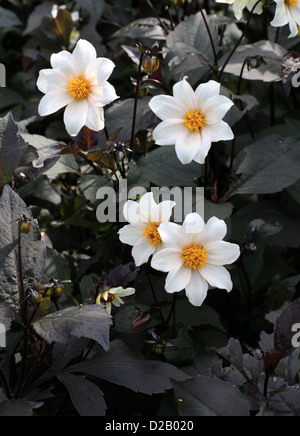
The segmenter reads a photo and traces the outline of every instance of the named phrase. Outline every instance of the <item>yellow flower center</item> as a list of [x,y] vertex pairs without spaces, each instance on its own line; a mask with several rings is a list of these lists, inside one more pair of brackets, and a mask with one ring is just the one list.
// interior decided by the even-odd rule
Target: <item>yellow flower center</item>
[[69,82],[68,86],[68,90],[73,99],[77,100],[81,100],[86,99],[89,95],[91,91],[91,84],[85,77],[81,76],[73,79]]
[[160,235],[158,231],[158,227],[160,226],[160,223],[148,223],[147,227],[143,230],[143,234],[147,237],[146,238],[149,242],[149,244],[155,247],[158,247],[161,243],[162,241]]
[[183,252],[182,257],[184,261],[184,265],[189,268],[197,271],[198,270],[206,265],[208,256],[206,249],[203,246],[199,245],[191,245],[186,248]]
[[185,127],[189,129],[192,133],[198,132],[202,131],[201,130],[205,125],[205,116],[199,111],[201,110],[191,110],[186,114],[184,123]]
[[289,7],[293,7],[297,5],[299,2],[299,0],[285,0],[285,4]]

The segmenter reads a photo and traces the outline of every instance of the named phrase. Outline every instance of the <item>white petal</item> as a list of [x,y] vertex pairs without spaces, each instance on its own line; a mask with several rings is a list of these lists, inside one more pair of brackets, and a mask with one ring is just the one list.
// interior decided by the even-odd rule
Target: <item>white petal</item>
[[[178,104],[183,104],[185,111],[185,113],[190,112],[188,111],[197,109],[197,101],[195,93],[193,89],[189,83],[185,79],[181,81],[174,85],[173,90],[174,97],[178,102]],[[177,102],[174,103],[177,104]]]
[[173,209],[176,205],[177,204],[173,201],[163,201],[158,205],[159,211],[159,222],[161,222],[161,223],[169,221],[172,215],[173,211]]
[[140,245],[144,243],[146,238],[145,237],[142,229],[130,224],[123,227],[119,232],[119,237],[121,242],[127,244],[131,246]]
[[206,128],[203,128],[201,132],[201,144],[199,149],[194,159],[197,163],[202,164],[204,164],[207,156],[211,148],[211,138]]
[[183,260],[181,256],[182,252],[181,250],[177,250],[173,248],[169,248],[171,249],[163,249],[156,253],[153,257],[151,264],[151,266],[155,269],[159,271],[168,272],[176,270],[179,270],[183,264]]
[[80,71],[80,73],[85,75],[86,71],[91,63],[95,62],[97,55],[96,51],[93,45],[87,41],[82,39],[80,39],[77,43],[77,44],[73,52],[73,55],[76,61]]
[[162,146],[171,145],[175,145],[177,137],[181,134],[186,130],[183,124],[183,120],[168,120],[161,123],[154,129],[153,134],[153,138],[156,144]]
[[164,245],[167,248],[176,248],[180,250],[181,249],[187,244],[186,236],[183,230],[183,227],[177,224],[169,222],[165,223],[163,223],[159,226],[158,231],[160,235]]
[[202,232],[205,227],[205,224],[203,219],[199,214],[195,213],[192,213],[187,215],[183,224],[183,229],[186,235],[189,244],[200,244],[199,236]]
[[97,58],[89,64],[85,72],[85,77],[92,82],[100,86],[106,82],[111,75],[115,67],[115,65],[110,59],[104,58]]
[[191,269],[187,268],[183,266],[178,270],[174,270],[169,273],[166,280],[165,288],[168,293],[172,293],[179,292],[184,289],[188,284],[190,282],[191,276]]
[[240,256],[240,247],[236,244],[229,243],[224,241],[216,241],[218,242],[213,242],[205,246],[208,255],[207,262],[214,265],[228,265],[234,263]]
[[287,11],[288,19],[289,26],[291,33],[289,37],[290,38],[295,37],[297,36],[299,31],[298,28],[297,24],[293,16],[292,12],[292,8],[290,7],[286,7]]
[[157,204],[154,200],[154,197],[152,192],[150,193],[146,193],[141,199],[139,203],[140,211],[141,218],[144,219],[144,222],[148,222],[159,223],[159,208]]
[[112,308],[112,303],[105,303],[106,310],[107,310],[109,314],[111,314]]
[[300,7],[299,3],[293,7],[289,7],[291,8],[289,9],[292,17],[296,23],[296,24],[300,26]]
[[86,123],[87,118],[89,109],[88,104],[86,100],[79,101],[73,100],[67,107],[64,114],[64,121],[66,129],[70,136],[75,136],[79,133],[81,129]]
[[99,85],[101,85],[108,80],[116,66],[110,59],[104,58],[99,58],[96,60],[97,66],[97,80]]
[[50,61],[52,68],[59,71],[63,73],[71,80],[79,75],[80,75],[80,71],[75,60],[75,59],[72,54],[64,50],[51,56]]
[[156,248],[148,243],[145,243],[145,244],[134,246],[132,250],[132,255],[135,261],[136,265],[138,267],[142,265],[143,264],[147,263],[150,257],[156,250]]
[[140,223],[142,222],[140,214],[140,210],[139,203],[131,200],[129,200],[124,204],[123,213],[123,214],[125,218],[129,223],[134,224]]
[[189,164],[193,161],[199,150],[201,146],[201,136],[199,132],[191,133],[186,129],[177,137],[175,145],[176,151],[177,156],[183,165]]
[[118,293],[117,291],[117,296],[121,297],[125,297],[135,294],[135,292],[136,292],[134,288],[126,288],[128,289],[119,288]]
[[275,27],[282,27],[288,24],[288,16],[286,11],[285,4],[284,0],[281,0],[276,2],[277,4],[275,14],[275,16],[273,20],[270,24]]
[[203,237],[203,243],[206,247],[206,245],[216,241],[222,241],[225,237],[227,233],[227,227],[226,222],[215,217],[212,217],[206,224],[202,237]]
[[156,116],[162,120],[183,119],[186,114],[185,106],[178,101],[173,98],[175,97],[164,95],[160,95],[162,96],[157,96],[153,97],[149,103],[150,108],[154,112]]
[[242,20],[241,19],[243,15],[243,10],[245,9],[248,0],[236,0],[233,5],[233,9],[235,16],[238,20]]
[[217,124],[211,125],[207,125],[203,131],[205,130],[208,135],[210,136],[211,140],[211,142],[215,142],[222,141],[232,140],[234,137],[233,131],[227,123],[223,121],[219,121]]
[[208,283],[203,279],[199,272],[195,272],[193,271],[191,275],[191,279],[185,289],[186,290],[186,294],[191,304],[195,306],[201,306],[206,298],[207,296],[208,287]]
[[234,104],[231,100],[224,96],[216,96],[208,100],[203,109],[203,110],[205,114],[205,120],[207,124],[214,124],[219,122],[222,120],[229,110]]
[[85,125],[90,129],[94,131],[99,131],[103,130],[105,125],[104,118],[104,111],[102,107],[97,107],[93,105],[90,103],[88,103],[88,113],[86,123]]
[[201,110],[204,105],[205,105],[207,100],[212,97],[214,97],[220,93],[220,84],[215,81],[211,80],[207,83],[206,83],[199,85],[195,92],[197,103],[197,108]]
[[55,90],[49,92],[44,96],[42,98],[39,104],[38,111],[41,116],[46,116],[51,114],[66,106],[73,101],[73,100],[68,91],[62,90]]
[[117,99],[119,98],[116,93],[115,89],[112,85],[107,82],[106,82],[100,86],[94,86],[90,95],[89,94],[89,99],[92,104],[96,106],[102,107],[111,103]]
[[37,82],[37,86],[39,90],[45,94],[51,91],[53,91],[59,89],[63,90],[67,90],[68,85],[69,81],[68,77],[63,73],[62,72],[51,69],[45,69],[40,71],[39,76]]
[[171,145],[175,145],[178,136],[184,133],[186,129],[185,128],[182,120],[168,120],[161,123],[154,129],[153,134],[153,138],[156,144],[162,146]]
[[231,278],[229,273],[226,268],[222,266],[218,266],[207,264],[199,271],[204,279],[214,288],[224,289],[228,292],[232,291],[233,286]]

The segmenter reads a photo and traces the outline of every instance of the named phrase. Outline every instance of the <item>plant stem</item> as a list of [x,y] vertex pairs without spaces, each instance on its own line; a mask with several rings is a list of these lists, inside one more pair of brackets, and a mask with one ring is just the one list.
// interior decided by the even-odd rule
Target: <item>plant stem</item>
[[[135,132],[136,121],[137,109],[138,99],[140,83],[141,79],[141,75],[143,58],[143,53],[141,53],[139,66],[138,68],[138,72],[136,89],[134,106],[133,119],[132,124],[131,139],[130,144],[130,148],[133,149],[134,138]],[[130,153],[129,158],[129,162],[131,159],[132,153]]]
[[50,343],[52,344],[47,344],[47,345],[40,356],[37,359],[35,363],[27,377],[25,381],[21,391],[20,394],[22,396],[26,388],[27,388],[31,381],[34,375],[45,358],[49,353],[53,347],[54,346],[54,342]]
[[261,1],[262,0],[258,0],[253,7],[248,18],[245,28],[241,36],[235,46],[230,53],[220,71],[218,77],[219,75],[219,81],[220,81],[226,67],[234,54],[240,45],[246,34],[249,27],[250,22],[256,8]]
[[204,12],[199,2],[199,0],[196,0],[197,5],[200,12],[204,21],[205,25],[210,41],[214,57],[214,62],[215,66],[218,66],[218,60],[215,46],[210,29]]
[[20,305],[21,317],[24,325],[28,324],[27,323],[26,318],[27,318],[26,313],[26,307],[27,307],[25,295],[25,291],[23,277],[22,259],[21,242],[22,233],[21,232],[22,217],[21,216],[19,220],[18,231],[18,258],[19,280],[19,295]]
[[177,295],[175,292],[173,295],[173,302],[172,307],[170,313],[166,322],[167,325],[169,325],[172,315],[173,317],[173,336],[175,339],[176,333],[176,305]]
[[169,31],[166,25],[162,20],[156,10],[154,6],[150,0],[147,0],[147,2],[150,7],[154,13],[160,24],[165,31],[168,36],[169,32]]
[[156,295],[154,287],[152,282],[151,277],[149,273],[147,265],[145,266],[145,270],[152,294],[154,302],[155,302],[156,307],[160,309],[160,315],[163,323],[166,324],[166,322],[163,315],[158,301]]

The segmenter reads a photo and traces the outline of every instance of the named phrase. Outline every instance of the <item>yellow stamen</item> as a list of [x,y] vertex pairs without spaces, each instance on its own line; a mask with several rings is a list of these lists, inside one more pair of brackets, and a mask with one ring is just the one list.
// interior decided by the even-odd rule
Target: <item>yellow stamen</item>
[[182,257],[184,261],[184,265],[189,268],[197,271],[205,266],[207,262],[208,255],[206,250],[203,246],[199,245],[191,245],[184,249],[183,253]]
[[149,244],[155,247],[158,247],[161,243],[162,241],[160,235],[158,231],[158,227],[160,226],[160,223],[148,223],[147,227],[143,230],[143,234],[147,237],[146,238],[149,242]]
[[285,0],[285,4],[289,7],[293,7],[297,5],[299,2],[299,0]]
[[205,116],[199,111],[201,110],[191,110],[186,114],[185,119],[185,124],[184,122],[185,127],[189,129],[192,133],[198,132],[202,131],[201,130],[205,125]]
[[91,91],[91,85],[89,81],[87,79],[82,76],[73,79],[69,82],[68,86],[68,90],[73,99],[77,100],[81,100],[86,99],[89,95]]

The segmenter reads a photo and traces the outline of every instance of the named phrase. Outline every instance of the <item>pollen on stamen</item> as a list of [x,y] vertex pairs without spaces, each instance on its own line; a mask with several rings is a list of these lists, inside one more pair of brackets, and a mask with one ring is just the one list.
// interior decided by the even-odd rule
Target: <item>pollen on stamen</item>
[[203,127],[205,127],[205,118],[204,114],[202,114],[200,110],[191,110],[186,114],[184,123],[185,127],[189,129],[192,133],[199,132],[200,132]]
[[144,228],[143,233],[151,246],[158,247],[161,243],[162,241],[159,233],[158,230],[160,223],[149,223],[145,229]]
[[68,85],[68,90],[73,99],[77,100],[81,100],[86,99],[89,95],[91,91],[91,86],[90,82],[84,77],[82,75],[81,77],[77,77],[71,80]]
[[186,267],[194,270],[197,271],[205,266],[207,262],[208,255],[206,250],[203,246],[199,245],[191,245],[184,249],[182,256],[184,263]]

